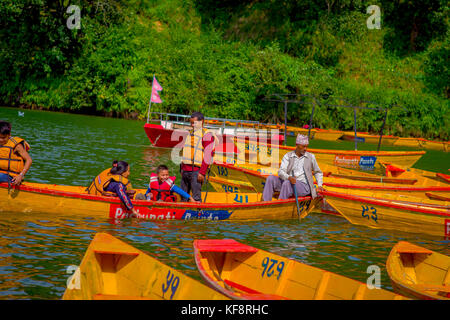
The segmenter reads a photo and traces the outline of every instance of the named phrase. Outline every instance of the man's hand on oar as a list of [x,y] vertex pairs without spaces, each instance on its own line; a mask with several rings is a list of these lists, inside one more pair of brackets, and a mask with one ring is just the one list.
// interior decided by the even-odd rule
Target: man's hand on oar
[[298,196],[296,186],[296,179],[293,177],[289,177],[289,182],[290,180],[294,193],[296,203],[297,209],[297,210],[299,221],[301,221],[300,206],[299,207]]

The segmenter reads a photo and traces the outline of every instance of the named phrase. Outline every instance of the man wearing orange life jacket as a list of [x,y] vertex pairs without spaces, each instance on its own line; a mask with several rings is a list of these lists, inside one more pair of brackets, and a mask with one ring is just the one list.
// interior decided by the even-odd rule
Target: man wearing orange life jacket
[[11,137],[11,124],[6,121],[0,121],[0,182],[8,182],[8,184],[19,185],[22,181],[25,175],[31,166],[32,162],[32,159],[27,151],[30,149],[29,144],[24,140],[18,137]]
[[186,199],[190,202],[196,202],[193,197],[192,197],[180,188],[174,184],[176,177],[174,176],[169,176],[169,171],[168,167],[164,165],[160,165],[157,169],[156,174],[154,173],[151,174],[150,183],[145,196],[147,200],[159,201],[170,202],[175,202],[176,198],[173,193],[179,194],[182,198]]
[[182,150],[181,167],[181,181],[180,186],[188,195],[192,190],[192,196],[196,201],[201,202],[201,189],[202,185],[205,180],[205,176],[208,169],[209,165],[213,163],[214,149],[217,142],[217,138],[214,134],[203,127],[204,117],[201,112],[195,112],[191,115],[190,122],[192,128],[187,136]]

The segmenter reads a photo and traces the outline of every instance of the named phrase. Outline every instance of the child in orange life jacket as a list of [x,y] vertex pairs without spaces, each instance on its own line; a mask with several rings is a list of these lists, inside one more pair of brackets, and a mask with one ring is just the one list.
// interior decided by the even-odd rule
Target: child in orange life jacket
[[11,137],[11,124],[6,121],[0,121],[0,182],[7,182],[18,186],[22,181],[25,175],[31,166],[32,162],[32,159],[27,151],[31,148],[26,141],[18,137]]
[[156,201],[175,202],[176,198],[173,194],[174,192],[180,195],[182,198],[186,199],[190,202],[197,202],[190,195],[174,184],[176,177],[172,176],[169,176],[169,171],[168,167],[164,165],[161,165],[157,167],[156,175],[155,173],[151,173],[150,183],[145,195],[146,199]]

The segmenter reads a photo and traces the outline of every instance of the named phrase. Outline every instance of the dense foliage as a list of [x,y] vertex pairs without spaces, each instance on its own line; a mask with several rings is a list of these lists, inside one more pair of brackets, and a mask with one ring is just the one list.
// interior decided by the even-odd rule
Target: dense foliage
[[[152,104],[152,111],[184,113],[200,110],[209,116],[276,122],[282,121],[283,103],[264,101],[265,97],[275,94],[298,94],[299,103],[289,103],[289,122],[298,125],[308,123],[314,95],[317,104],[314,119],[315,127],[351,130],[353,126],[353,109],[336,107],[336,105],[353,105],[389,109],[385,132],[405,136],[419,136],[446,140],[450,139],[449,106],[449,41],[448,2],[440,0],[383,0],[370,2],[361,0],[238,0],[90,1],[17,0],[0,3],[1,44],[0,63],[0,100],[3,105],[9,105],[126,117],[145,117],[154,73],[163,87],[161,94],[164,104]],[[358,109],[358,131],[378,132],[382,124],[385,111]],[[370,15],[365,11],[372,3],[381,7],[381,29],[368,29],[366,22]],[[70,4],[81,7],[81,29],[69,29],[66,24],[72,13],[66,11]]]

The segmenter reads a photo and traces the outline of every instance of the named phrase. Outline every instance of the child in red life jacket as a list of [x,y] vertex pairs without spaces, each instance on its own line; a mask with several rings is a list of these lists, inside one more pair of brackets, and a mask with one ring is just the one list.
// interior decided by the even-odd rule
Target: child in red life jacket
[[172,176],[169,176],[169,171],[168,167],[164,165],[157,166],[156,174],[152,172],[151,176],[149,186],[146,192],[145,196],[147,200],[159,201],[170,202],[175,202],[176,198],[174,192],[180,195],[184,199],[186,199],[190,202],[196,202],[190,195],[174,184],[176,177]]

